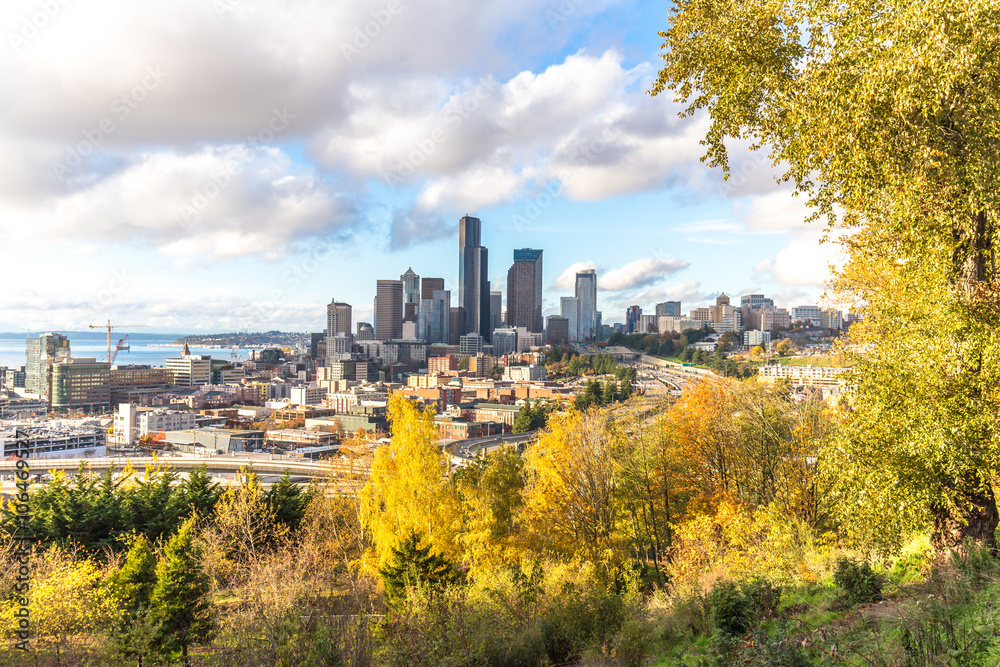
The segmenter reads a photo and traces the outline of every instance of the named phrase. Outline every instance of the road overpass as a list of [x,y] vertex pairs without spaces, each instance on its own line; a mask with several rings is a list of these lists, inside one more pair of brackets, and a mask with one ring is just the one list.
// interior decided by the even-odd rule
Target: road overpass
[[[141,473],[148,466],[161,466],[183,474],[204,466],[211,476],[234,479],[252,464],[254,472],[260,477],[281,476],[287,471],[295,481],[327,481],[342,491],[357,490],[367,479],[371,471],[366,463],[341,459],[310,461],[285,457],[273,457],[262,455],[198,457],[175,457],[127,456],[113,457],[29,459],[32,477],[48,474],[56,470],[75,472],[83,463],[90,472],[99,474],[111,468],[120,471],[130,463],[133,469]],[[0,476],[13,475],[17,470],[16,461],[0,461]]]

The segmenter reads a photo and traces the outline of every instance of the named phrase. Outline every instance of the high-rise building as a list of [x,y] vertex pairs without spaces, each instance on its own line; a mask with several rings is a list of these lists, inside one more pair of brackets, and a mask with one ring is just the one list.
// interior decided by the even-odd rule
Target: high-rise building
[[80,411],[92,413],[110,411],[110,364],[106,362],[99,362],[94,358],[71,358],[56,361],[52,366],[52,411],[63,413]]
[[532,332],[543,332],[542,305],[542,262],[543,250],[524,248],[513,250],[514,262],[507,274],[507,306],[506,327],[525,327]]
[[459,345],[461,336],[463,335],[466,324],[466,319],[464,307],[459,306],[450,308],[449,321],[449,336],[448,343],[451,345]]
[[47,333],[34,338],[26,338],[25,391],[36,394],[51,402],[52,364],[70,358],[70,343],[68,338],[60,334]]
[[327,336],[334,336],[338,333],[349,335],[352,333],[352,308],[350,304],[335,301],[334,298],[327,307]]
[[460,219],[459,239],[460,253],[459,276],[459,307],[464,308],[466,321],[463,333],[477,333],[483,337],[484,342],[489,342],[491,320],[489,295],[490,287],[488,276],[488,253],[486,248],[481,245],[481,222],[477,217],[465,216]]
[[364,340],[375,340],[374,328],[371,323],[363,322],[359,322],[357,325],[357,340],[361,341]]
[[381,341],[400,339],[402,334],[404,283],[398,280],[378,280],[375,307],[375,331],[376,339]]
[[546,342],[549,344],[557,344],[567,342],[569,334],[568,330],[569,326],[569,321],[566,317],[555,315],[551,315],[546,320],[547,324],[546,331]]
[[640,330],[641,309],[638,305],[634,305],[627,308],[626,313],[626,319],[625,328],[627,334],[636,333]]
[[597,304],[597,277],[594,268],[577,272],[575,284],[575,295],[579,302],[579,311],[578,340],[594,339],[595,335]]
[[479,334],[473,333],[468,333],[460,337],[460,352],[462,356],[474,356],[483,352],[483,339]]
[[403,283],[404,287],[404,304],[416,304],[420,298],[420,276],[415,273],[411,267],[402,275],[400,279]]
[[659,317],[667,316],[672,317],[681,317],[681,301],[669,301],[656,304],[656,316]]
[[512,353],[517,351],[517,328],[501,328],[493,331],[493,355],[498,358],[506,354]]
[[432,299],[434,291],[444,291],[445,287],[445,283],[443,278],[430,278],[426,277],[422,279],[421,286],[421,299]]
[[450,291],[444,290],[435,290],[430,298],[422,298],[420,303],[417,334],[416,338],[425,341],[430,344],[441,343],[448,344],[450,334]]
[[501,291],[490,291],[490,307],[491,331],[493,331],[504,326],[502,301],[503,295]]
[[567,320],[567,329],[566,340],[569,342],[577,342],[581,339],[578,338],[580,315],[580,306],[579,299],[575,297],[561,297],[560,304],[560,315]]
[[177,358],[169,358],[165,360],[165,367],[173,372],[174,384],[186,386],[198,386],[211,384],[212,374],[212,358],[208,355],[199,355],[183,354]]

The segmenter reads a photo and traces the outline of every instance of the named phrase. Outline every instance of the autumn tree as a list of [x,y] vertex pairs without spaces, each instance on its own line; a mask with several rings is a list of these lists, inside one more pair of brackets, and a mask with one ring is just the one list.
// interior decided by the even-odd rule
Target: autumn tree
[[372,461],[370,478],[361,493],[361,524],[373,543],[369,555],[369,566],[382,567],[390,556],[392,548],[398,544],[400,535],[417,531],[434,551],[452,560],[459,560],[460,553],[456,538],[460,525],[460,505],[455,488],[450,479],[450,460],[439,445],[433,410],[422,410],[398,393],[389,398],[388,412],[392,433],[390,444],[377,450]]
[[513,448],[505,448],[479,458],[460,469],[455,478],[462,505],[463,528],[460,540],[468,560],[474,565],[491,566],[503,561],[514,561],[523,536],[523,520],[524,458]]
[[838,447],[831,449],[845,523],[860,540],[891,550],[907,530],[930,525],[937,548],[955,547],[968,537],[994,548],[998,516],[992,480],[996,474],[1000,323],[1000,289],[996,262],[1000,136],[1000,7],[991,0],[939,0],[892,4],[822,0],[674,0],[663,37],[663,64],[652,94],[671,90],[688,115],[707,111],[706,159],[728,172],[731,140],[746,140],[770,150],[770,159],[814,208],[814,217],[827,217],[850,259],[834,285],[841,298],[865,315],[865,324],[850,331],[855,351],[853,413]]

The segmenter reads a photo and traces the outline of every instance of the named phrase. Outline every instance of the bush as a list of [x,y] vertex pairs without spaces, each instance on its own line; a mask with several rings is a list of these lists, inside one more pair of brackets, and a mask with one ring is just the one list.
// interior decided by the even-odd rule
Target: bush
[[834,576],[834,582],[842,590],[845,599],[853,604],[875,602],[881,598],[882,582],[879,577],[866,561],[859,561],[846,557],[840,557],[837,561]]
[[727,635],[744,635],[760,621],[774,616],[780,599],[780,589],[763,579],[756,579],[740,586],[732,582],[724,582],[716,584],[709,596],[712,623],[717,632]]

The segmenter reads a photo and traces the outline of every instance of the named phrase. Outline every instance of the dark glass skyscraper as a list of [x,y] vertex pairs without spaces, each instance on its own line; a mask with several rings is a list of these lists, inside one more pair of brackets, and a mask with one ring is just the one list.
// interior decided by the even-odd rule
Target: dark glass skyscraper
[[465,333],[475,333],[480,335],[485,342],[489,342],[491,330],[490,303],[490,285],[488,277],[488,256],[487,249],[481,245],[481,220],[470,216],[465,216],[460,219],[459,239],[460,253],[459,278],[459,307],[464,309],[466,321],[465,326]]
[[514,263],[508,272],[507,283],[507,327],[525,327],[531,332],[544,332],[542,316],[542,250],[525,248],[514,250]]

